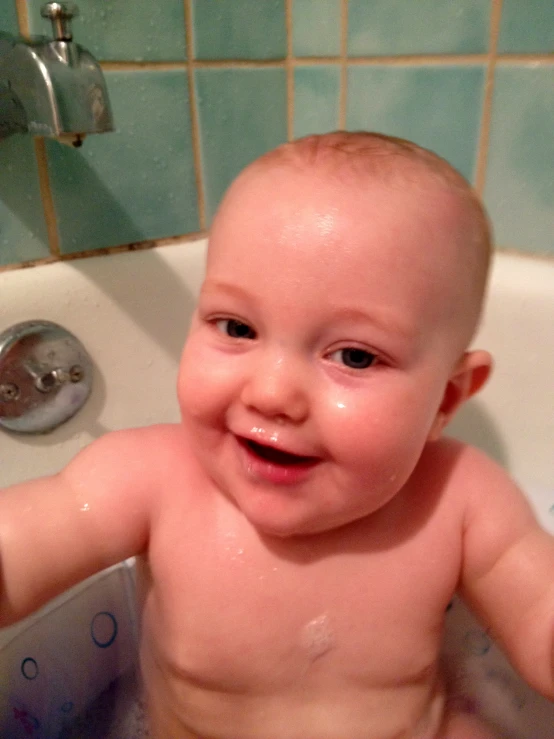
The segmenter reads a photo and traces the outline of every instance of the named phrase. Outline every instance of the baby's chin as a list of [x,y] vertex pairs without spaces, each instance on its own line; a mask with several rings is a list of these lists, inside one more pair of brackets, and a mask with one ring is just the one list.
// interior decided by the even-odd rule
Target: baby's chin
[[283,540],[300,538],[321,535],[336,527],[312,524],[310,525],[304,523],[300,524],[292,524],[259,522],[249,519],[250,523],[257,530],[259,534],[265,537]]
[[269,505],[255,509],[247,506],[243,507],[239,506],[242,513],[251,525],[261,536],[283,540],[320,534],[333,528],[333,523],[325,521],[323,517],[315,514],[309,515],[301,515],[298,511],[290,512],[271,510]]
[[268,515],[267,510],[261,515],[257,512],[242,511],[250,523],[261,536],[283,540],[317,536],[321,536],[356,523],[364,519],[374,511],[354,515],[321,513],[315,513],[300,515]]

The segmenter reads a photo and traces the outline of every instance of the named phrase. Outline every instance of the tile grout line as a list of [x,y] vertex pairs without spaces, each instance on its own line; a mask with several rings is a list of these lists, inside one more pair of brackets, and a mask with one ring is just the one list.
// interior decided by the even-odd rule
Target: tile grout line
[[[410,55],[359,57],[348,57],[342,54],[338,56],[298,57],[290,56],[280,60],[243,60],[239,59],[219,60],[193,60],[194,69],[286,68],[288,63],[293,67],[311,65],[317,66],[330,64],[356,66],[397,66],[410,65],[414,66],[433,65],[473,65],[487,63],[490,58],[490,53],[483,54],[453,55],[447,54],[425,55]],[[131,70],[147,70],[158,71],[188,68],[189,61],[182,61],[143,62],[129,61],[102,61],[101,65],[104,70],[114,71]],[[554,64],[554,53],[508,53],[496,54],[496,63],[511,63],[537,65],[547,65]]]
[[479,54],[420,54],[398,55],[358,56],[351,57],[347,59],[349,65],[354,66],[404,66],[408,65],[413,66],[436,65],[441,64],[445,66],[452,65],[471,65],[483,63],[488,59],[488,54]]
[[48,159],[46,149],[46,144],[44,138],[34,137],[34,149],[37,166],[39,188],[46,227],[50,254],[55,257],[61,257],[60,242],[56,214],[48,169]]
[[84,250],[72,253],[62,254],[58,257],[51,256],[33,259],[21,262],[4,265],[0,265],[0,273],[50,264],[73,261],[84,259],[150,250],[156,248],[170,247],[178,243],[188,243],[203,238],[207,238],[207,230],[200,230],[170,237],[143,241],[93,249]]
[[287,141],[292,141],[294,137],[294,91],[295,93],[293,58],[293,39],[292,16],[292,0],[285,0],[285,12],[286,40],[287,48],[285,64],[286,80],[286,110],[287,116],[286,120],[287,126]]
[[496,59],[497,63],[504,63],[529,64],[534,66],[534,67],[543,65],[547,66],[554,64],[554,53],[531,53],[527,54],[521,53],[496,53]]
[[[259,59],[241,59],[201,60],[195,59],[187,54],[187,59],[171,61],[102,60],[101,65],[103,68],[115,71],[122,70],[142,70],[146,69],[153,70],[162,70],[185,69],[191,64],[196,68],[212,69],[231,68],[281,68],[285,66],[286,62],[286,58],[269,60]],[[183,0],[186,4],[189,0]],[[186,33],[188,36],[188,29]]]
[[16,13],[17,17],[18,25],[20,34],[25,37],[30,37],[29,20],[27,5],[26,0],[15,0]]
[[502,0],[491,0],[491,18],[489,40],[489,48],[484,93],[482,118],[478,145],[477,164],[475,178],[475,188],[480,197],[483,197],[485,187],[492,114],[492,107],[498,40],[502,10]]
[[348,13],[348,0],[341,0],[340,13],[340,73],[339,96],[339,105],[338,128],[343,131],[346,127],[347,91],[348,84],[347,67]]
[[192,145],[197,197],[199,224],[201,230],[206,229],[206,211],[204,193],[200,131],[194,74],[195,67],[194,56],[193,24],[191,0],[183,0],[185,15],[185,35],[187,51],[187,71]]

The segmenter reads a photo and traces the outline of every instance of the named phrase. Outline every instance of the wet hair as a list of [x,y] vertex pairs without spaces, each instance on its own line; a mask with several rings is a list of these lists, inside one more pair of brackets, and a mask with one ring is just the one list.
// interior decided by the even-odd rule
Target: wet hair
[[470,301],[468,342],[473,334],[478,323],[487,283],[492,249],[492,234],[489,219],[477,193],[466,179],[441,156],[408,140],[379,133],[360,131],[354,132],[338,131],[332,133],[312,135],[284,144],[262,156],[252,166],[261,168],[283,165],[301,169],[312,168],[323,170],[326,176],[337,177],[345,184],[359,185],[366,177],[376,178],[392,189],[422,191],[427,187],[443,188],[459,199],[463,214],[463,227],[455,237],[460,246],[459,253],[468,274],[467,289]]

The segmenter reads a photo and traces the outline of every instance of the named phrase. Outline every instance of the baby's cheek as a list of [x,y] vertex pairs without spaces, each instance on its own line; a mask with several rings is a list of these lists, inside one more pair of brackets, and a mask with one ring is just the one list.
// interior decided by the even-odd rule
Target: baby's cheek
[[344,390],[327,394],[326,403],[321,407],[322,421],[319,426],[326,428],[328,432],[334,436],[335,443],[339,444],[343,443],[349,446],[364,446],[370,442],[374,443],[389,434],[389,414],[387,410],[387,404],[382,397],[373,397],[372,392],[361,393],[349,392]]
[[185,354],[182,359],[179,371],[177,386],[177,393],[178,399],[182,412],[188,415],[196,415],[201,411],[204,406],[206,396],[209,396],[207,379],[198,362],[193,361]]
[[363,472],[364,468],[374,477],[381,479],[393,477],[402,480],[415,464],[421,453],[425,440],[424,427],[414,411],[414,404],[397,403],[398,397],[388,396],[386,392],[374,394],[367,392],[362,394],[337,393],[328,404],[326,410],[327,419],[324,425],[330,435],[329,443],[334,449],[336,454]]
[[228,403],[232,393],[233,379],[229,368],[220,361],[215,361],[213,356],[205,352],[199,352],[185,353],[182,360],[179,374],[177,390],[181,411],[194,418],[206,418],[223,411]]

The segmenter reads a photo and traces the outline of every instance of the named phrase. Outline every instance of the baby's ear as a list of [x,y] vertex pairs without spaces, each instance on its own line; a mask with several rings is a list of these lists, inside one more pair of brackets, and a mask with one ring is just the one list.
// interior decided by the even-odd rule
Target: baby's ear
[[429,442],[438,439],[443,430],[460,406],[483,387],[491,373],[492,367],[492,357],[488,352],[481,350],[476,350],[464,353],[451,375],[446,385],[442,401],[428,437]]

